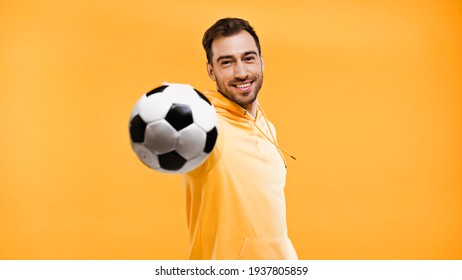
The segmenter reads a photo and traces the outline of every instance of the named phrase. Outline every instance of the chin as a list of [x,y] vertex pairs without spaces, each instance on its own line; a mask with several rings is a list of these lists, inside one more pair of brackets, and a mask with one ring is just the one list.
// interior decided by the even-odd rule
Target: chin
[[254,103],[257,98],[257,94],[253,94],[255,95],[249,96],[243,99],[238,99],[240,98],[235,99],[235,102],[241,106],[249,105],[253,103]]

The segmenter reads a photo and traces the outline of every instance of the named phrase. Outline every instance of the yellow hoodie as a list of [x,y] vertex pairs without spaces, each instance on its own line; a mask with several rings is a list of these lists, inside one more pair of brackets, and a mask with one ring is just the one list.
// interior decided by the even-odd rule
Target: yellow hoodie
[[205,94],[216,108],[218,119],[218,138],[214,149],[208,159],[200,166],[183,177],[186,189],[187,217],[190,234],[190,259],[297,259],[297,255],[287,234],[285,197],[284,190],[286,175],[285,161],[280,151],[276,146],[275,131],[274,126],[264,117],[259,109],[255,118],[238,105],[217,92],[206,92]]

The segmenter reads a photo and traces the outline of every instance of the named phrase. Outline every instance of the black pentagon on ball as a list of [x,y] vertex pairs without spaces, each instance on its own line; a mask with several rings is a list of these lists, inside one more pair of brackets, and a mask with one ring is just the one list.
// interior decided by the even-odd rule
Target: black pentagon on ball
[[193,118],[190,106],[189,105],[174,103],[173,104],[170,109],[165,118],[165,120],[171,124],[177,131],[179,131],[193,123]]
[[206,153],[210,153],[215,145],[217,137],[217,129],[215,126],[212,130],[207,133],[206,138],[206,143],[204,148],[204,152]]
[[167,85],[163,85],[165,86],[160,86],[156,88],[155,88],[147,93],[146,92],[146,97],[148,97],[153,94],[162,92],[169,86]]
[[130,135],[132,142],[136,143],[140,143],[144,142],[145,133],[146,127],[147,125],[139,115],[136,115],[130,122],[129,129]]
[[158,156],[159,162],[160,167],[166,170],[173,171],[179,170],[179,169],[183,167],[186,162],[186,159],[184,158],[179,154],[175,151],[171,151],[171,152],[166,153]]
[[194,89],[195,91],[199,96],[201,98],[205,101],[210,105],[211,105],[210,101],[207,99],[205,95],[198,91],[199,90]]

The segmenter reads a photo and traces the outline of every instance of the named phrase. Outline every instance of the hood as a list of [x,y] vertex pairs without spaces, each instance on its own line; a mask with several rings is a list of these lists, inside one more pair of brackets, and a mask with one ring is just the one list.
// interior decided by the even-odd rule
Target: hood
[[[236,121],[243,120],[249,120],[248,114],[252,118],[253,118],[246,110],[231,100],[229,99],[219,92],[215,91],[205,91],[204,94],[214,106],[218,114],[224,115],[226,117]],[[257,116],[261,114],[257,114]]]
[[[287,164],[285,159],[282,153],[286,154],[295,160],[296,158],[278,145],[275,136],[271,132],[270,126],[263,110],[261,109],[259,103],[257,113],[255,118],[243,108],[234,102],[229,99],[219,92],[215,91],[205,91],[204,94],[209,100],[215,108],[217,113],[235,121],[250,121],[261,134],[270,142],[277,148],[287,168]],[[259,122],[265,122],[268,127],[270,134],[264,133],[257,123]]]

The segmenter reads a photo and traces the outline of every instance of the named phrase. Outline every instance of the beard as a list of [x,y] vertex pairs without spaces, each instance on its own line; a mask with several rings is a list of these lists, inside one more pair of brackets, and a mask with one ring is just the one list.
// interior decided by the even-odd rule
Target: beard
[[263,81],[263,74],[261,73],[260,75],[256,75],[252,77],[245,80],[253,80],[252,84],[253,88],[250,92],[237,92],[233,90],[235,88],[231,85],[233,84],[246,81],[244,80],[240,80],[236,79],[229,82],[228,85],[225,85],[225,82],[217,80],[216,84],[218,92],[219,92],[226,97],[237,104],[244,108],[248,105],[254,103],[256,100],[259,92],[262,87]]

